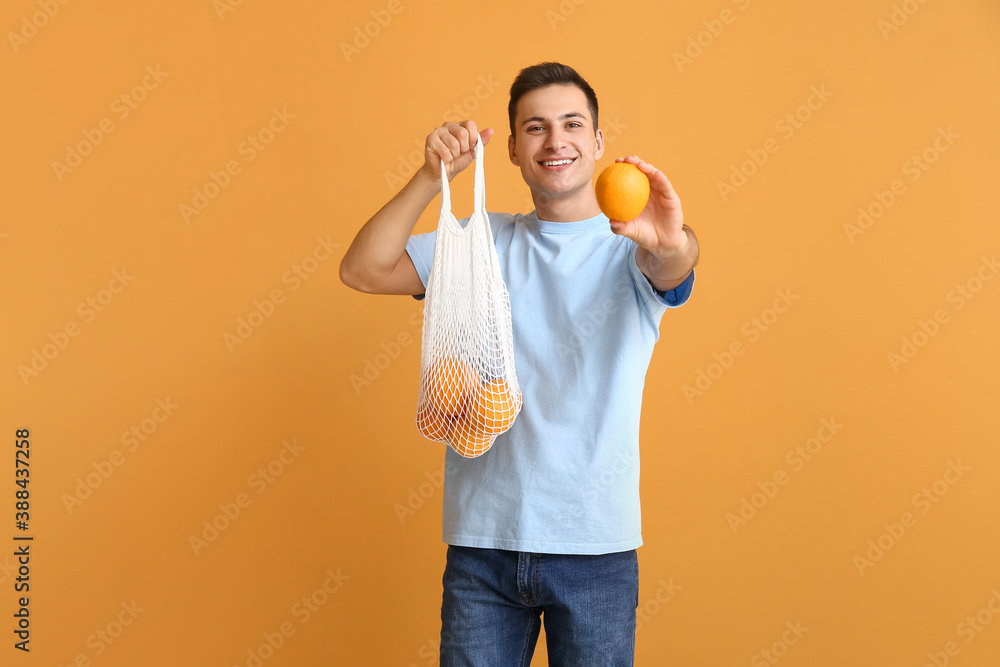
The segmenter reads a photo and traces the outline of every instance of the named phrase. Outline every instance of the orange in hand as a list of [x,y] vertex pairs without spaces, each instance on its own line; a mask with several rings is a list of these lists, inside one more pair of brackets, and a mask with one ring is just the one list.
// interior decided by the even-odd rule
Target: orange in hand
[[431,403],[437,410],[445,415],[455,417],[464,413],[471,397],[480,383],[479,375],[467,362],[453,357],[449,357],[438,360],[433,366],[430,373],[428,392]]
[[636,218],[646,206],[650,192],[650,184],[646,175],[633,164],[622,162],[609,165],[599,176],[595,186],[595,192],[600,209],[609,219],[624,222]]
[[520,396],[516,402],[512,395],[508,383],[501,377],[479,386],[473,395],[468,412],[468,417],[475,429],[480,432],[487,434],[498,434],[504,432],[513,422],[520,406]]

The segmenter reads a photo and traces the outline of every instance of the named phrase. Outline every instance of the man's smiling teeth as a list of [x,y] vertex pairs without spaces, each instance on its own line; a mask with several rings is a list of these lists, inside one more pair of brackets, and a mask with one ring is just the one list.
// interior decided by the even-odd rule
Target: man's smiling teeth
[[565,164],[569,164],[574,160],[570,159],[564,159],[560,160],[554,160],[544,161],[541,163],[545,166],[556,166]]

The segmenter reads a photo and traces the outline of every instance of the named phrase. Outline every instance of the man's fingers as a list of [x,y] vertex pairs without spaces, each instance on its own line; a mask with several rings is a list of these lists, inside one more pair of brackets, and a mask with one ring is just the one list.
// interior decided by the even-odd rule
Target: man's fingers
[[624,162],[633,164],[645,174],[650,182],[651,186],[655,185],[657,189],[669,196],[677,197],[672,184],[664,173],[652,165],[644,161],[636,155],[631,155],[624,157],[616,158],[615,162],[620,163]]
[[448,137],[449,141],[448,143],[452,150],[452,159],[457,160],[463,154],[469,150],[469,143],[467,134],[460,131],[457,135],[453,134]]
[[451,121],[448,121],[435,131],[442,145],[447,148],[447,152],[441,156],[448,164],[458,157],[464,150],[461,141],[461,134],[464,130],[460,125]]
[[457,140],[450,135],[444,136],[436,133],[428,139],[426,150],[428,154],[428,162],[432,162],[436,170],[439,163],[443,162],[448,169],[454,161],[458,153],[459,145]]
[[640,159],[638,156],[632,155],[623,160],[634,164],[646,175],[651,184],[655,181],[659,181],[669,190],[673,189],[665,174],[652,165]]
[[449,174],[449,178],[466,166],[472,160],[472,152],[477,142],[481,140],[485,146],[494,134],[493,128],[487,128],[480,133],[475,123],[471,120],[458,123],[449,120],[429,134],[424,145],[428,163],[433,163],[444,162]]
[[463,152],[474,148],[476,141],[478,141],[479,137],[478,129],[474,121],[469,120],[461,123],[462,130],[465,130],[461,133]]
[[461,144],[457,138],[452,133],[442,132],[439,138],[443,148],[441,156],[447,164],[453,161],[463,152]]
[[474,149],[477,141],[482,140],[485,147],[496,131],[492,128],[486,128],[480,132],[477,125],[474,121],[469,120],[460,124],[467,130],[470,142],[469,149]]
[[643,168],[650,166],[634,154],[629,156],[617,158],[614,162],[619,163],[624,162],[635,165],[646,174],[647,169]]

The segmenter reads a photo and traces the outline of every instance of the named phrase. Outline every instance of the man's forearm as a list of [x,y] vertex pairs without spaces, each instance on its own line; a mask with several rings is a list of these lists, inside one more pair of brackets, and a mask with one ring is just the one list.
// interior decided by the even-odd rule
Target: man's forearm
[[342,277],[363,279],[366,275],[388,274],[392,271],[405,249],[406,243],[421,214],[440,190],[440,182],[436,184],[425,176],[422,171],[418,171],[410,181],[361,228],[342,260],[341,273]]
[[636,260],[640,269],[654,287],[660,291],[667,291],[675,288],[683,283],[698,262],[700,253],[699,244],[693,231],[686,223],[683,228],[687,240],[675,250],[667,254],[655,255],[644,248],[638,248]]

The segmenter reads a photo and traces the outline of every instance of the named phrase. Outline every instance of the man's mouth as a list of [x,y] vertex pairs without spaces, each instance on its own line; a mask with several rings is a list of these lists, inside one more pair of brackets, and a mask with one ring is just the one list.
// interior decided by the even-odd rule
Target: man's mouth
[[554,159],[543,160],[539,162],[544,168],[551,170],[558,170],[566,167],[574,162],[576,158],[560,158]]

